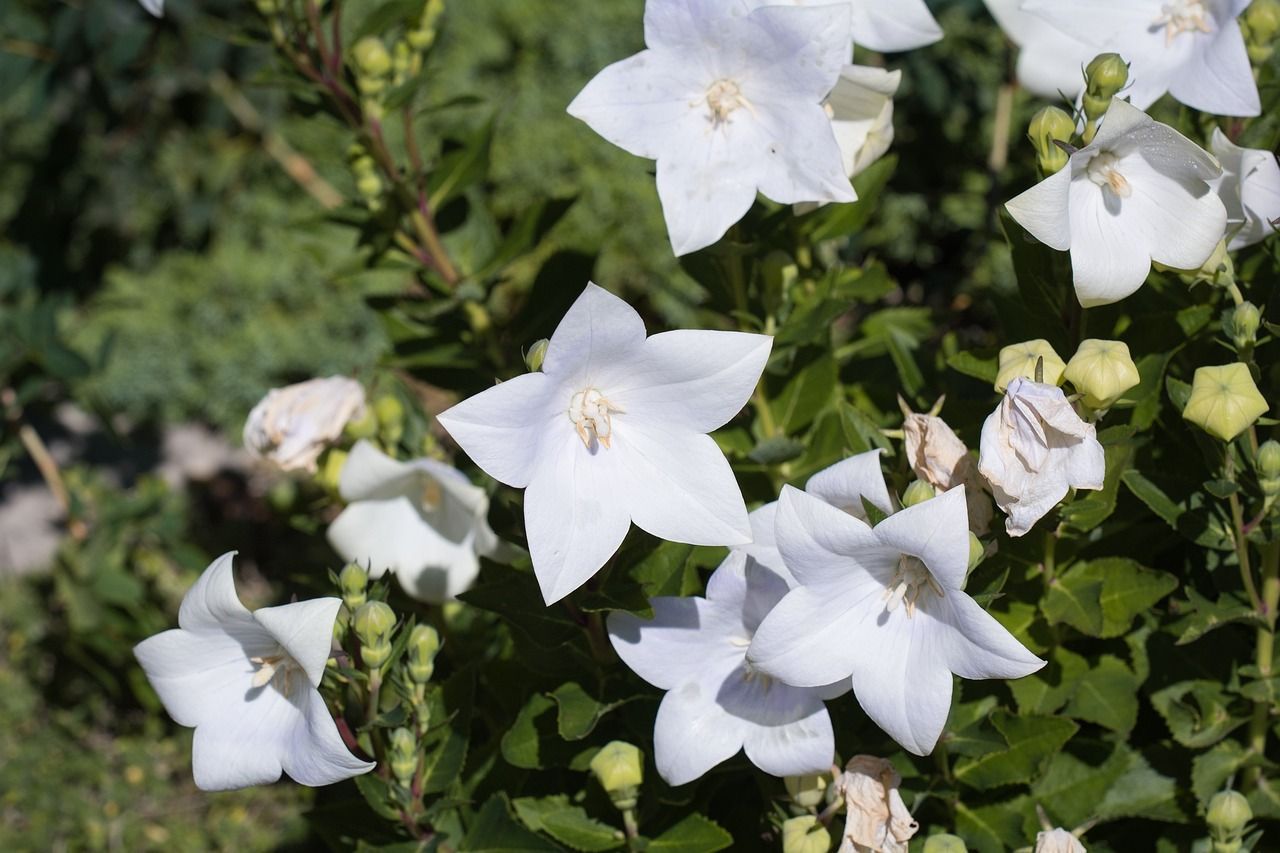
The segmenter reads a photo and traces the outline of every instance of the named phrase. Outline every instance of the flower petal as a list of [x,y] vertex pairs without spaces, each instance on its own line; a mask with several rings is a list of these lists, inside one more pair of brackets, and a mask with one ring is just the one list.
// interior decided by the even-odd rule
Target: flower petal
[[231,790],[272,783],[279,779],[283,769],[281,759],[289,749],[294,729],[302,720],[302,711],[272,685],[250,689],[218,707],[218,713],[208,716],[196,729],[193,739],[193,774],[197,787],[205,791]]
[[890,514],[894,511],[881,467],[881,449],[875,449],[846,458],[813,475],[806,483],[804,491],[821,499],[833,506],[862,520],[867,521],[861,499],[865,498],[884,513]]
[[789,592],[766,616],[757,629],[747,651],[747,660],[753,667],[766,674],[798,687],[823,687],[849,677],[859,659],[857,627],[864,620],[867,609],[882,601],[885,586],[872,582],[867,582],[850,589],[835,589],[831,587],[799,587]]
[[609,615],[607,622],[610,641],[618,655],[629,668],[647,682],[661,689],[669,690],[689,681],[721,678],[741,665],[744,649],[733,644],[729,638],[743,633],[740,616],[733,609],[696,597],[660,597],[650,600],[655,614],[651,621],[617,610]]
[[863,574],[886,583],[900,555],[883,544],[866,524],[818,498],[785,485],[780,498],[775,527],[775,534],[779,550],[788,569],[801,585],[855,584],[861,582]]
[[749,559],[741,550],[733,549],[708,580],[706,596],[711,602],[739,616],[739,628],[745,629],[745,634],[738,634],[741,638],[748,639],[768,612],[785,596],[789,589],[788,580],[769,568]]
[[[628,372],[646,338],[644,324],[639,314],[625,301],[593,283],[589,284],[565,314],[549,341],[542,367],[544,373],[564,382],[613,388],[626,373],[619,370],[624,366]],[[570,401],[566,399],[555,401],[554,410],[562,416]]]
[[854,43],[881,52],[900,52],[926,46],[942,39],[943,31],[929,11],[923,0],[856,0],[852,3],[853,15],[852,31]]
[[939,647],[945,654],[945,662],[951,672],[968,679],[1019,678],[1039,670],[1046,663],[1025,648],[1010,632],[966,594],[958,591],[929,602],[930,613],[938,616],[935,629],[940,635]]
[[303,715],[297,722],[282,758],[283,771],[300,784],[313,787],[331,784],[368,772],[376,767],[375,763],[362,760],[353,755],[341,738],[334,720],[321,695],[314,689],[305,693]]
[[768,152],[769,156],[758,161],[759,173],[757,184],[761,193],[773,201],[785,204],[808,202],[854,202],[858,197],[850,182],[843,153],[835,135],[830,118],[818,103],[811,106],[789,103],[784,108],[762,105],[757,109],[757,116],[767,140],[760,143],[760,150]]
[[553,419],[566,417],[567,403],[553,398],[560,385],[545,373],[535,372],[517,376],[464,400],[438,415],[436,420],[479,467],[499,482],[518,488],[527,487],[540,455],[542,438]]
[[1261,104],[1245,42],[1239,26],[1234,24],[1219,28],[1215,38],[1209,41],[1196,63],[1182,67],[1173,74],[1169,87],[1170,94],[1179,101],[1196,109],[1218,115],[1247,117],[1261,115]]
[[875,536],[884,544],[904,554],[909,554],[920,558],[937,581],[947,590],[963,588],[967,572],[969,552],[969,532],[967,503],[964,485],[959,485],[931,499],[899,511],[880,522],[874,529]]
[[1071,261],[1076,294],[1081,306],[1088,307],[1113,303],[1128,296],[1141,287],[1150,271],[1151,255],[1142,235],[1131,233],[1124,226],[1120,217],[1107,206],[1102,189],[1083,181],[1081,186],[1073,188],[1070,198],[1071,240]]
[[749,210],[754,202],[757,189],[750,163],[738,146],[730,145],[723,133],[713,132],[706,145],[690,145],[658,160],[656,174],[657,189],[673,251],[679,257],[714,244]]
[[345,560],[367,566],[372,577],[377,578],[389,570],[397,575],[407,591],[423,600],[438,603],[468,586],[479,569],[470,537],[459,543],[452,542],[442,536],[426,522],[406,497],[399,497],[389,500],[368,500],[351,504],[332,522],[327,532],[328,541]]
[[220,714],[228,690],[233,698],[243,693],[250,685],[255,667],[248,657],[269,653],[274,642],[265,630],[253,625],[261,634],[249,649],[229,634],[214,632],[197,634],[183,629],[171,629],[143,640],[134,647],[134,654],[171,718],[181,726],[195,727],[208,718]]
[[215,560],[201,575],[184,596],[179,612],[179,625],[184,629],[197,632],[212,632],[225,633],[231,625],[252,625],[252,615],[239,599],[236,591],[233,568],[233,559],[237,552],[228,552]]
[[785,581],[789,588],[798,584],[787,568],[777,547],[775,535],[775,522],[778,503],[775,501],[764,505],[749,513],[748,518],[752,533],[752,542],[743,545],[733,546],[733,550],[746,554],[751,560],[768,569]]
[[753,99],[761,99],[781,105],[818,104],[832,91],[842,69],[850,63],[852,53],[849,38],[851,10],[847,3],[804,5],[753,2],[750,13],[735,30],[735,38],[721,38],[721,49],[728,52],[728,75],[748,81]]
[[255,620],[271,634],[290,657],[302,667],[312,687],[318,687],[333,645],[333,632],[335,620],[343,601],[338,597],[326,597],[259,609],[253,615]]
[[[755,689],[756,714],[747,718],[749,723],[744,732],[744,749],[749,760],[764,772],[780,777],[800,775],[829,771],[835,755],[834,735],[830,716],[815,691],[774,682]],[[752,686],[762,680],[754,678]]]
[[1177,180],[1156,169],[1143,158],[1130,156],[1124,160],[1125,175],[1133,189],[1132,196],[1122,202],[1120,226],[1129,238],[1146,246],[1152,259],[1178,269],[1197,269],[1210,257],[1226,231],[1227,212],[1221,200],[1201,177],[1187,177]]
[[1006,203],[1007,210],[1017,223],[1039,241],[1059,251],[1065,251],[1072,246],[1072,236],[1069,203],[1073,169],[1068,165]]
[[742,747],[748,724],[732,716],[716,703],[714,689],[693,680],[668,692],[661,702],[656,718],[654,735],[655,761],[660,775],[670,786],[682,785],[697,779],[713,767],[736,754]]

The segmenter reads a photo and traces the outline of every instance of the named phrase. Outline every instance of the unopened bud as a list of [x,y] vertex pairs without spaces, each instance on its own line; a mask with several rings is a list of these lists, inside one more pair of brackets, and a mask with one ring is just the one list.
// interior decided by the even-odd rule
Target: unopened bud
[[393,65],[392,57],[380,39],[374,36],[366,36],[358,41],[353,47],[352,54],[359,76],[370,78],[383,78],[391,72]]
[[1280,495],[1280,442],[1273,440],[1268,440],[1259,447],[1256,460],[1259,483],[1264,494],[1268,499]]
[[344,429],[345,436],[355,441],[372,438],[376,435],[378,424],[376,415],[371,407],[364,406],[358,416],[348,421]]
[[969,534],[969,552],[968,557],[967,572],[971,572],[981,563],[985,556],[985,547],[979,538],[971,531]]
[[1064,369],[1064,378],[1072,383],[1076,391],[1082,394],[1086,405],[1093,409],[1108,409],[1126,392],[1140,383],[1141,377],[1125,342],[1111,340],[1087,339],[1081,342],[1075,353]]
[[616,807],[625,810],[635,807],[639,787],[643,781],[643,754],[636,746],[620,741],[612,741],[604,746],[591,760],[590,768],[603,789],[609,794]]
[[809,809],[815,808],[824,802],[830,778],[827,774],[812,774],[800,776],[789,776],[784,778],[784,784],[789,796],[794,804],[802,808]]
[[1051,385],[1059,385],[1062,381],[1065,364],[1045,339],[1036,339],[1002,348],[999,354],[998,373],[994,388],[997,392],[1003,394],[1011,382],[1017,378],[1025,378]]
[[1028,136],[1036,150],[1040,167],[1044,175],[1048,176],[1057,172],[1067,165],[1069,155],[1056,142],[1069,143],[1075,132],[1075,122],[1066,112],[1057,107],[1047,106],[1036,113],[1029,124]]
[[923,853],[968,853],[966,843],[957,836],[943,833],[928,836],[923,847]]
[[1260,310],[1253,304],[1249,302],[1244,302],[1225,313],[1223,324],[1223,330],[1232,340],[1237,350],[1242,351],[1248,350],[1256,343],[1257,335],[1262,319]]
[[374,408],[378,421],[381,434],[388,444],[396,444],[403,435],[405,414],[405,409],[399,398],[391,394],[386,394],[378,398],[374,404]]
[[390,765],[397,782],[406,787],[410,787],[418,768],[417,740],[411,730],[404,728],[397,728],[390,735]]
[[425,624],[419,624],[413,628],[408,643],[408,668],[412,681],[421,684],[430,681],[434,672],[434,660],[440,648],[440,637],[435,628]]
[[1227,287],[1235,283],[1234,265],[1229,252],[1227,243],[1225,239],[1219,241],[1213,252],[1198,270],[1183,271],[1183,278],[1191,283],[1203,281],[1218,286]]
[[260,14],[265,17],[269,17],[275,14],[278,10],[276,0],[255,0],[255,5]]
[[383,189],[383,184],[381,178],[375,173],[367,173],[358,177],[356,183],[356,187],[362,198],[367,200],[371,200],[379,198]]
[[936,491],[932,485],[926,481],[918,479],[912,482],[902,494],[901,501],[903,508],[911,507],[936,497]]
[[336,448],[332,448],[326,451],[317,476],[317,482],[324,488],[331,492],[338,492],[342,470],[348,457],[348,451]]
[[1090,121],[1097,121],[1105,115],[1114,96],[1122,90],[1128,81],[1129,67],[1120,55],[1115,53],[1103,53],[1094,58],[1085,68],[1086,84],[1083,105],[1086,116]]
[[392,647],[391,639],[396,625],[396,617],[394,612],[385,602],[375,601],[367,601],[356,610],[352,622],[352,626],[361,644],[361,659],[365,666],[372,670],[381,668],[391,655]]
[[1247,47],[1250,59],[1258,65],[1268,61],[1274,51],[1274,43],[1280,32],[1280,0],[1253,0],[1243,15],[1244,28],[1247,34]]
[[525,355],[525,362],[530,372],[535,372],[540,371],[543,364],[549,343],[549,339],[540,339],[533,344]]
[[814,815],[803,815],[784,821],[782,828],[783,853],[827,853],[831,844],[830,834]]
[[1223,441],[1230,441],[1250,426],[1269,409],[1269,405],[1259,392],[1247,365],[1240,363],[1198,368],[1194,375],[1190,397],[1183,411],[1183,417]]
[[349,611],[354,612],[367,602],[367,593],[368,575],[364,568],[355,563],[350,563],[339,573],[339,580],[343,601]]
[[1207,811],[1206,819],[1211,835],[1215,841],[1226,842],[1239,840],[1253,814],[1247,799],[1238,791],[1228,790],[1219,792],[1211,798]]

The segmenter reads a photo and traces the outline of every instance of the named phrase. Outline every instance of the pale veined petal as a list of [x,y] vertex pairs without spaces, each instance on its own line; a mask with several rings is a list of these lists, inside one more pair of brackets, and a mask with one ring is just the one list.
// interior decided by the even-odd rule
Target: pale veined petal
[[835,588],[827,586],[799,587],[789,592],[764,619],[756,630],[747,653],[748,662],[759,671],[799,687],[825,687],[848,677],[860,659],[858,631],[870,612],[883,611],[885,586],[869,578],[850,588]]
[[1068,165],[1006,203],[1009,213],[1018,224],[1039,241],[1059,251],[1066,251],[1073,243],[1069,203],[1072,186],[1072,166]]
[[1166,265],[1181,269],[1197,269],[1208,259],[1225,233],[1227,216],[1225,207],[1217,194],[1200,178],[1177,180],[1157,170],[1143,158],[1131,156],[1122,160],[1126,178],[1132,188],[1132,195],[1121,202],[1120,228],[1131,240],[1147,247],[1151,258]]
[[625,373],[619,368],[633,363],[646,339],[645,327],[642,318],[628,303],[597,285],[590,282],[561,320],[549,341],[542,367],[543,373],[574,386],[564,400],[556,400],[553,407],[560,415],[566,415],[572,393],[585,389],[577,385],[592,385],[611,389]]
[[1090,182],[1081,182],[1070,194],[1071,240],[1070,250],[1074,284],[1078,301],[1084,308],[1113,303],[1128,296],[1141,287],[1150,271],[1151,256],[1142,234],[1132,233],[1121,225],[1118,206],[1109,206],[1104,197],[1104,191]]
[[284,650],[304,671],[311,685],[318,688],[333,644],[333,629],[338,610],[342,603],[340,598],[328,597],[295,602],[274,607],[261,608],[253,613],[253,618],[272,635]]
[[314,787],[332,784],[368,772],[376,767],[374,763],[362,760],[353,755],[341,738],[334,720],[318,690],[308,690],[300,700],[305,703],[302,714],[296,722],[286,749],[282,756],[282,764],[285,774],[300,784]]
[[881,467],[881,449],[877,449],[849,457],[815,474],[807,481],[804,491],[821,499],[833,506],[866,522],[866,512],[862,504],[862,497],[888,515],[894,511]]
[[928,601],[929,614],[937,618],[931,629],[939,635],[938,647],[945,653],[945,662],[950,671],[966,679],[1019,678],[1041,669],[1046,663],[1031,653],[1006,629],[967,595],[961,592]]
[[1178,69],[1172,76],[1169,87],[1170,94],[1179,101],[1196,109],[1218,115],[1250,117],[1260,115],[1261,104],[1243,34],[1237,25],[1221,27],[1212,40],[1208,40],[1200,54],[1198,62]]
[[216,559],[201,575],[184,596],[179,612],[179,624],[182,628],[193,631],[215,631],[222,632],[229,623],[252,625],[251,614],[240,601],[236,592],[232,560],[237,552],[229,552]]
[[182,629],[171,629],[146,639],[135,646],[134,653],[169,714],[181,726],[196,727],[206,719],[220,714],[227,703],[237,701],[250,686],[256,667],[249,658],[271,653],[275,644],[265,629],[252,625],[259,633],[255,642],[246,646],[230,635],[222,632],[195,633]]
[[885,583],[901,555],[882,544],[866,523],[805,492],[786,486],[781,495],[775,523],[776,541],[786,567],[801,585],[859,584],[865,577]]
[[659,689],[670,690],[688,681],[726,676],[740,665],[745,651],[745,643],[735,644],[731,638],[744,635],[740,616],[730,608],[696,597],[659,597],[651,600],[655,616],[648,621],[631,614],[617,611],[609,615],[608,628],[611,644],[624,663],[641,678]]
[[567,418],[568,399],[561,402],[553,398],[559,384],[544,372],[521,374],[464,400],[437,416],[437,421],[477,465],[496,480],[517,488],[526,487],[540,458],[542,438],[556,418]]
[[852,7],[854,14],[852,26],[852,32],[855,43],[880,52],[898,52],[915,49],[939,41],[943,36],[943,31],[929,11],[923,0],[854,0]]
[[655,760],[659,773],[668,784],[676,786],[691,782],[741,750],[748,727],[747,722],[733,717],[715,701],[715,687],[691,680],[668,692],[662,700],[656,717],[654,738]]
[[969,553],[968,511],[964,485],[959,485],[933,498],[899,511],[880,522],[874,529],[875,536],[884,544],[902,553],[918,557],[944,589],[961,589],[965,582]]

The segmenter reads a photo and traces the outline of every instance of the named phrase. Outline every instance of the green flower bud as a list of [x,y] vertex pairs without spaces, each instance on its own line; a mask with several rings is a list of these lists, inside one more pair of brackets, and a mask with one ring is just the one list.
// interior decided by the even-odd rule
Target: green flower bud
[[1234,841],[1239,839],[1253,815],[1251,808],[1246,798],[1237,791],[1227,790],[1215,794],[1209,804],[1206,818],[1210,833],[1215,841]]
[[1280,32],[1280,0],[1253,0],[1243,15],[1244,28],[1247,39],[1247,48],[1250,59],[1254,64],[1259,65],[1269,61],[1274,51],[1274,43]]
[[973,532],[969,532],[969,551],[967,568],[967,572],[971,572],[981,563],[985,556],[985,547],[979,538]]
[[903,508],[911,507],[936,497],[936,491],[931,484],[923,480],[915,480],[907,487],[902,496],[901,501]]
[[525,362],[530,372],[536,372],[540,370],[544,360],[549,343],[549,339],[540,339],[533,344],[525,355]]
[[1092,121],[1097,121],[1105,114],[1113,97],[1121,91],[1128,81],[1129,67],[1120,55],[1115,53],[1103,53],[1094,58],[1085,69],[1086,81],[1086,90],[1083,100],[1083,105],[1087,118]]
[[347,451],[336,448],[330,448],[325,454],[316,478],[318,483],[328,491],[336,493],[339,487],[341,473],[348,457]]
[[1047,106],[1036,113],[1029,125],[1028,136],[1036,150],[1041,171],[1047,176],[1055,173],[1067,165],[1069,155],[1056,142],[1069,143],[1075,132],[1075,123],[1069,114],[1057,107]]
[[638,790],[643,781],[643,753],[636,747],[623,741],[612,741],[602,748],[591,760],[590,768],[603,789],[609,794],[615,805],[620,809],[630,809],[635,807]]
[[369,200],[374,200],[380,198],[383,188],[383,184],[381,178],[376,174],[370,173],[358,177],[356,183],[356,187],[362,198]]
[[922,853],[967,853],[967,847],[963,840],[957,836],[943,833],[930,836],[925,841]]
[[784,778],[784,785],[793,803],[801,808],[810,809],[816,808],[824,802],[826,793],[830,779],[827,774],[812,774],[800,776],[789,776]]
[[258,11],[265,17],[269,17],[275,14],[278,10],[276,0],[255,0],[255,4]]
[[388,605],[379,601],[367,601],[356,610],[352,622],[352,626],[361,643],[361,659],[365,666],[371,670],[378,669],[385,664],[391,654],[392,648],[391,640],[396,624],[396,615]]
[[418,765],[417,742],[413,732],[405,728],[397,728],[390,735],[390,765],[393,773],[398,782],[405,787],[409,787],[417,771]]
[[391,72],[393,65],[392,57],[380,39],[374,36],[366,36],[358,41],[352,48],[352,55],[359,77],[378,78],[384,77]]
[[1085,404],[1094,409],[1107,409],[1118,400],[1122,394],[1140,383],[1141,377],[1126,344],[1120,341],[1088,339],[1081,342],[1076,352],[1066,366],[1063,375],[1084,398]]
[[376,434],[378,425],[376,415],[371,407],[364,406],[358,416],[348,421],[344,429],[345,435],[353,441],[373,438]]
[[1261,324],[1261,312],[1256,306],[1249,302],[1245,302],[1229,310],[1224,316],[1223,325],[1223,332],[1231,338],[1237,350],[1242,351],[1249,349],[1256,343],[1257,333]]
[[397,443],[403,435],[404,428],[405,410],[403,405],[398,397],[388,394],[378,398],[374,405],[375,412],[380,426],[380,432],[385,442],[389,445]]
[[1273,498],[1280,494],[1280,442],[1273,440],[1268,440],[1259,447],[1256,460],[1258,477],[1261,489],[1266,497]]
[[366,602],[367,596],[368,575],[364,568],[355,563],[350,563],[339,573],[339,580],[343,601],[349,610],[354,612]]
[[267,494],[267,501],[275,511],[283,513],[288,512],[293,506],[297,498],[298,486],[294,479],[286,478],[273,483]]
[[1198,368],[1194,375],[1190,397],[1183,411],[1183,417],[1223,441],[1230,441],[1250,426],[1271,407],[1259,392],[1247,366],[1239,363]]
[[431,680],[434,670],[434,660],[440,648],[440,637],[435,628],[425,624],[420,624],[413,627],[408,644],[408,669],[413,682],[422,684]]
[[782,845],[784,853],[826,853],[830,849],[831,839],[827,829],[812,815],[803,815],[784,821],[782,828]]
[[[1003,394],[1011,382],[1017,378],[1026,378],[1057,386],[1062,382],[1065,364],[1045,339],[1036,339],[1002,348],[999,354],[998,373],[994,388],[997,392]],[[1037,380],[1038,364],[1041,376]]]

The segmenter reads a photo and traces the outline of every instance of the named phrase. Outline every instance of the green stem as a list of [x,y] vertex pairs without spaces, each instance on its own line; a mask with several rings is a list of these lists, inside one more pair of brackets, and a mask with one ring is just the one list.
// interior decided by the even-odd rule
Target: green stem
[[[1257,631],[1255,660],[1261,678],[1271,678],[1274,657],[1276,613],[1277,607],[1280,603],[1280,541],[1267,543],[1263,551],[1262,570],[1263,599],[1261,612],[1267,622],[1267,627],[1259,627]],[[1265,698],[1255,701],[1250,725],[1249,748],[1254,755],[1264,758],[1270,721],[1271,702]],[[1246,769],[1243,782],[1246,790],[1254,788],[1258,782],[1260,767],[1254,766]]]
[[634,809],[623,809],[622,813],[627,841],[627,847],[629,851],[638,850],[637,842],[639,837],[638,826]]
[[[1237,494],[1232,493],[1228,500],[1233,520],[1233,536],[1243,585],[1253,608],[1262,611],[1262,604],[1254,582],[1245,530],[1242,508]],[[1229,444],[1226,451],[1225,475],[1227,480],[1235,483],[1235,464],[1233,452]]]

